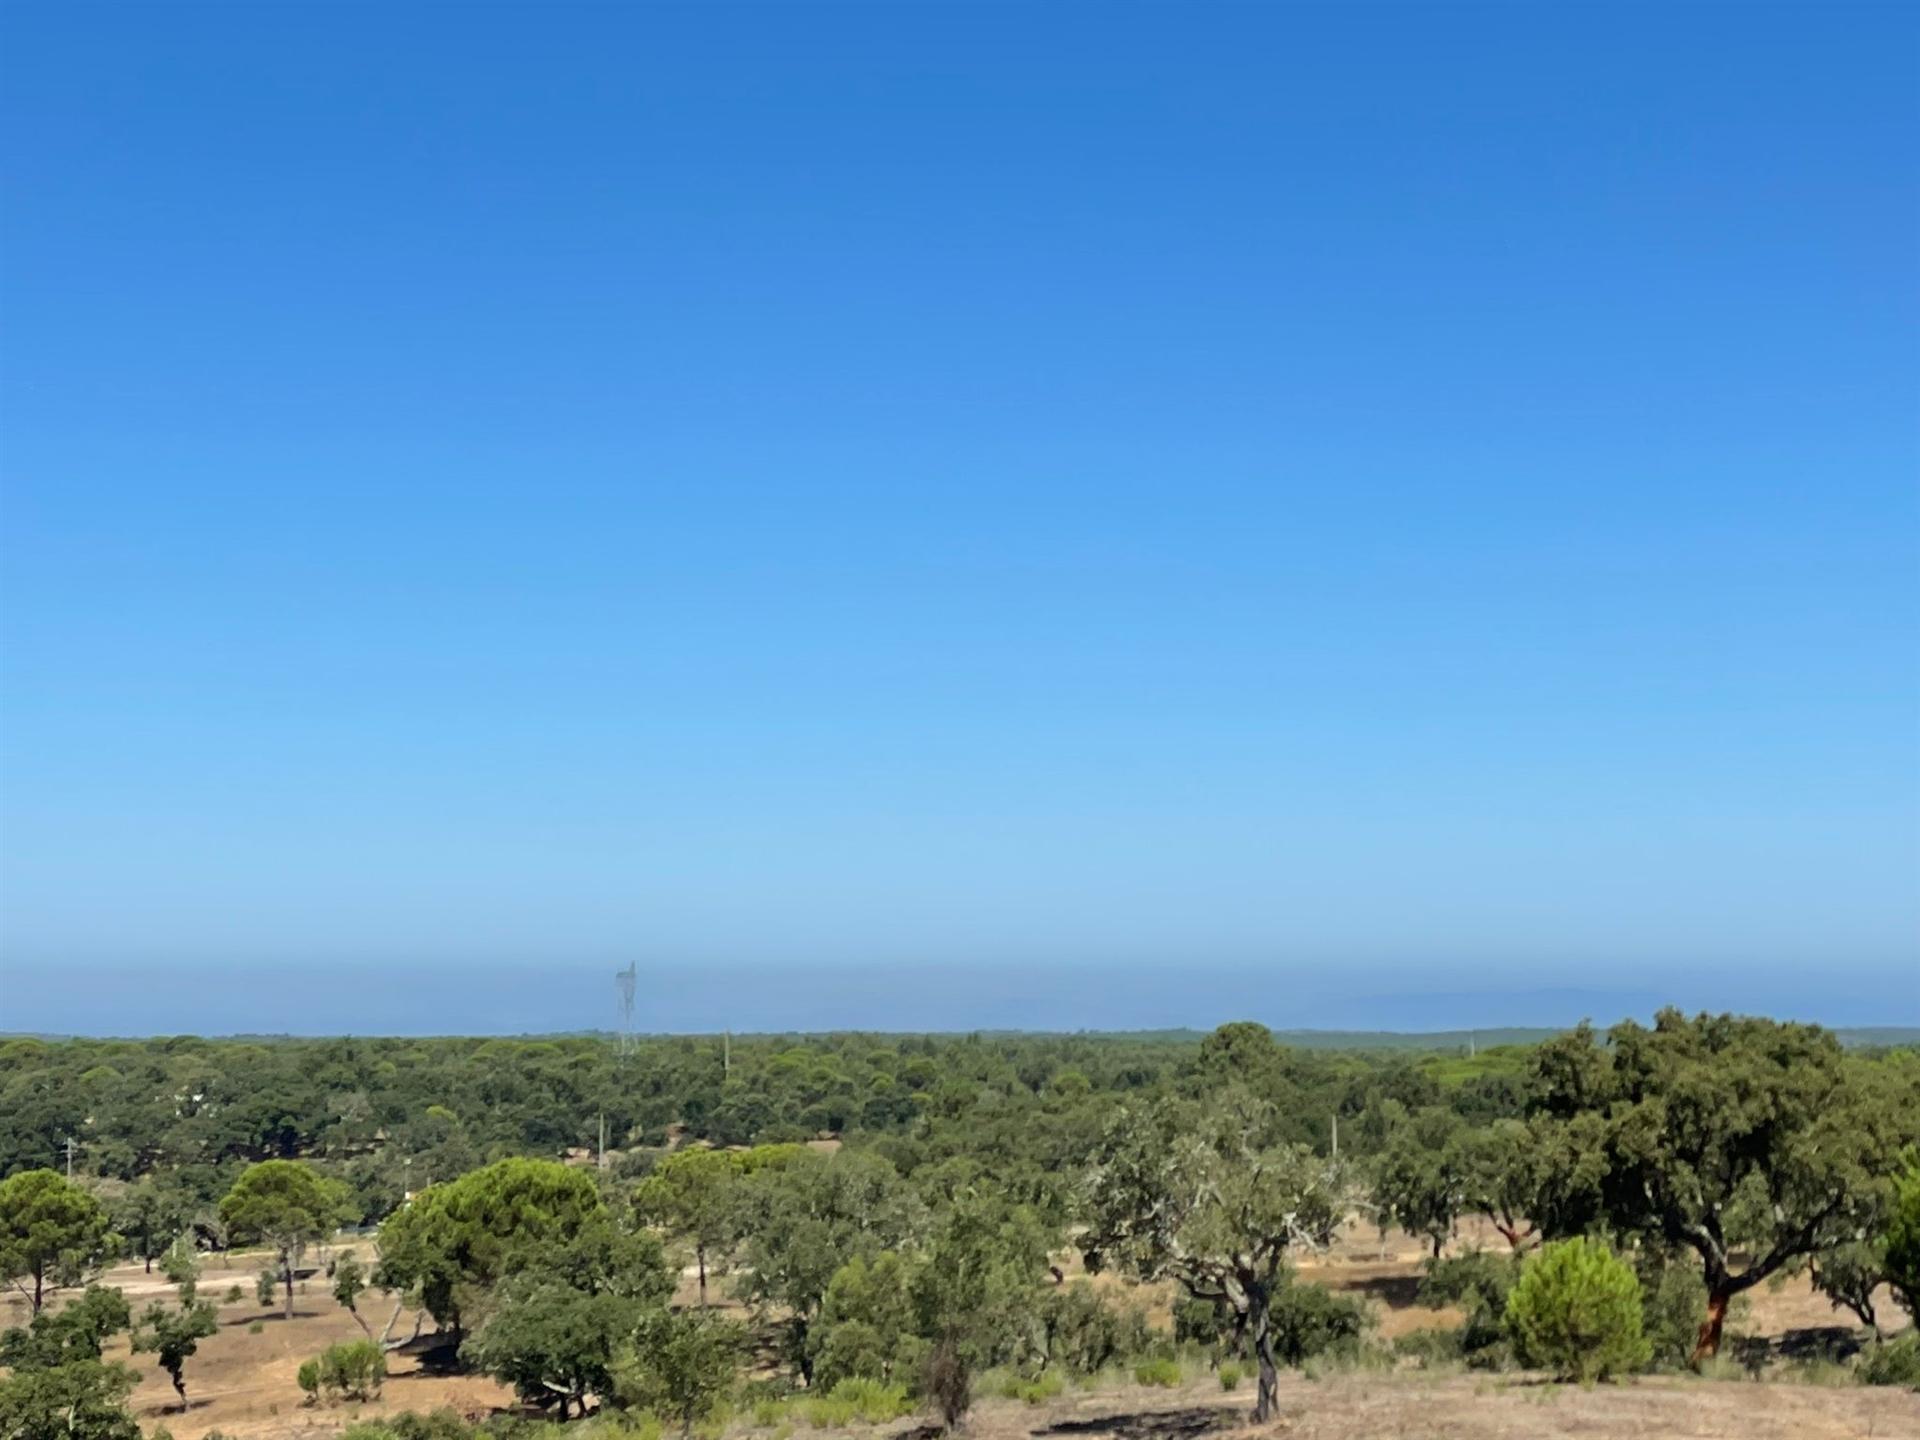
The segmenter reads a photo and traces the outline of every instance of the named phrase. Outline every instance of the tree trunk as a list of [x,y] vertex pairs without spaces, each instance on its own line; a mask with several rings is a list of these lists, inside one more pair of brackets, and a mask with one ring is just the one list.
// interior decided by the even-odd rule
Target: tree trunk
[[285,1291],[285,1318],[290,1322],[294,1317],[294,1277],[292,1260],[290,1253],[285,1256],[283,1263],[283,1272]]
[[1436,1232],[1431,1236],[1433,1259],[1437,1261],[1441,1258],[1441,1254],[1445,1236]]
[[1248,1286],[1249,1316],[1253,1344],[1258,1364],[1258,1381],[1256,1405],[1253,1418],[1257,1424],[1270,1422],[1277,1407],[1277,1370],[1269,1327],[1268,1294],[1264,1285]]
[[[391,1340],[392,1331],[402,1312],[405,1298],[397,1299],[392,1313],[381,1334],[378,1338],[378,1342],[383,1352],[397,1349],[409,1342],[405,1341],[395,1342]],[[413,1338],[417,1338],[423,1323],[417,1315]]]
[[804,1385],[811,1390],[813,1384],[814,1366],[808,1341],[810,1325],[808,1317],[803,1314],[796,1314],[793,1318],[793,1352]]
[[1713,1289],[1709,1294],[1706,1318],[1700,1327],[1695,1348],[1690,1362],[1697,1367],[1704,1359],[1717,1355],[1721,1341],[1723,1328],[1731,1296],[1725,1289]]
[[180,1398],[180,1407],[183,1412],[187,1410],[187,1393],[181,1373],[175,1372],[171,1377],[172,1384]]
[[41,1312],[44,1301],[44,1266],[35,1269],[34,1276],[34,1289],[32,1299],[31,1315],[37,1317]]
[[704,1245],[696,1245],[696,1254],[700,1305],[703,1310],[708,1307],[707,1288],[707,1275]]
[[1495,1220],[1494,1225],[1497,1231],[1509,1245],[1511,1251],[1517,1252],[1521,1249],[1531,1235],[1531,1230],[1523,1234],[1516,1225]]

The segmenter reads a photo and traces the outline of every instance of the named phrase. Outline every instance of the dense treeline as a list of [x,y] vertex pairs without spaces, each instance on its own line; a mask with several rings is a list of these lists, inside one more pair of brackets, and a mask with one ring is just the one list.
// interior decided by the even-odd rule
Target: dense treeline
[[[408,1192],[509,1155],[559,1158],[597,1148],[603,1119],[609,1146],[632,1167],[672,1141],[699,1140],[726,1147],[836,1137],[879,1147],[904,1172],[931,1166],[988,1173],[1032,1199],[1056,1205],[1060,1176],[1085,1154],[1116,1102],[1165,1092],[1204,1093],[1236,1078],[1221,1037],[969,1036],[815,1036],[645,1039],[626,1057],[604,1038],[432,1039],[10,1041],[0,1044],[0,1176],[38,1167],[65,1168],[71,1139],[74,1172],[121,1186],[146,1179],[192,1210],[210,1208],[246,1163],[300,1157],[350,1186],[360,1223],[378,1223]],[[1341,1150],[1358,1155],[1378,1146],[1401,1115],[1439,1105],[1475,1124],[1520,1112],[1524,1051],[1508,1048],[1467,1056],[1284,1051],[1285,1062],[1261,1082],[1287,1116],[1291,1138],[1327,1151],[1337,1124]]]
[[[1029,1392],[1123,1362],[1150,1379],[1197,1346],[1226,1375],[1252,1365],[1257,1418],[1273,1415],[1280,1367],[1366,1343],[1366,1306],[1299,1280],[1295,1262],[1356,1218],[1430,1239],[1425,1293],[1466,1312],[1466,1324],[1400,1353],[1470,1364],[1524,1364],[1583,1379],[1711,1359],[1739,1297],[1774,1276],[1802,1272],[1878,1338],[1885,1295],[1910,1316],[1920,1295],[1920,1052],[1849,1053],[1819,1027],[1663,1012],[1652,1027],[1581,1028],[1534,1046],[1424,1056],[1296,1051],[1256,1024],[1229,1024],[1205,1037],[831,1037],[654,1041],[625,1056],[599,1041],[12,1042],[0,1050],[8,1176],[0,1181],[0,1263],[34,1317],[0,1341],[0,1420],[94,1407],[108,1423],[130,1381],[100,1358],[103,1337],[128,1326],[178,1390],[212,1312],[195,1292],[193,1254],[214,1245],[264,1246],[258,1298],[292,1311],[297,1266],[342,1225],[378,1224],[377,1263],[330,1270],[331,1291],[367,1334],[301,1367],[309,1396],[370,1394],[391,1346],[423,1339],[447,1363],[491,1374],[561,1419],[597,1408],[695,1426],[733,1396],[749,1344],[777,1368],[756,1403],[838,1405],[872,1420],[924,1405],[952,1427],[988,1371]],[[98,1286],[63,1308],[48,1301],[123,1252],[163,1265],[180,1295],[135,1319]],[[1180,1300],[1159,1315],[1069,1272],[1074,1267],[1175,1283]],[[1874,1345],[1869,1374],[1920,1380],[1920,1343]],[[1501,1239],[1492,1250],[1445,1248],[1475,1216]],[[358,1309],[370,1288],[394,1306],[380,1334]],[[751,1330],[708,1307],[715,1286],[743,1304]],[[77,1137],[73,1182],[46,1164],[66,1135]],[[393,1335],[405,1306],[432,1332]],[[609,1164],[590,1164],[604,1123]],[[673,1303],[686,1275],[698,1298]]]

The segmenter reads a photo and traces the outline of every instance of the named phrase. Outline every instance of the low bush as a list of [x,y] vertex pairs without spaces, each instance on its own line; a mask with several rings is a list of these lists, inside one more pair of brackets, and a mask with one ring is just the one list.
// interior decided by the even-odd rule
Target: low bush
[[1239,1330],[1229,1309],[1220,1302],[1183,1296],[1175,1301],[1171,1310],[1173,1337],[1177,1344],[1206,1346],[1217,1354],[1245,1357],[1244,1333]]
[[1548,1246],[1526,1263],[1509,1296],[1505,1314],[1506,1328],[1520,1361],[1585,1384],[1642,1367],[1651,1350],[1642,1333],[1641,1289],[1633,1270],[1602,1243],[1581,1237]]
[[1706,1291],[1699,1269],[1679,1256],[1670,1257],[1651,1251],[1643,1254],[1637,1267],[1641,1288],[1642,1332],[1649,1348],[1649,1364],[1653,1369],[1678,1371],[1690,1367],[1697,1336],[1706,1317]]
[[1870,1346],[1861,1356],[1857,1372],[1861,1381],[1869,1385],[1905,1387],[1920,1390],[1920,1332],[1912,1332],[1898,1339]]
[[1243,1378],[1243,1372],[1239,1364],[1229,1361],[1221,1364],[1218,1369],[1218,1378],[1222,1390],[1230,1392],[1237,1389]]
[[909,1414],[915,1406],[905,1386],[856,1377],[840,1380],[828,1393],[799,1402],[800,1417],[815,1429],[829,1429],[854,1423],[883,1424]]
[[1505,1357],[1508,1342],[1503,1321],[1508,1298],[1520,1268],[1514,1257],[1475,1250],[1461,1255],[1428,1262],[1418,1293],[1420,1303],[1431,1306],[1453,1306],[1465,1312],[1466,1320],[1457,1334],[1458,1342],[1452,1358],[1465,1358],[1477,1366],[1498,1365]]
[[1337,1352],[1351,1353],[1372,1322],[1370,1314],[1362,1302],[1347,1296],[1337,1296],[1322,1286],[1291,1282],[1274,1293],[1269,1312],[1269,1328],[1275,1357],[1280,1363],[1297,1368],[1312,1359]]
[[1133,1372],[1137,1384],[1159,1388],[1171,1388],[1178,1385],[1184,1376],[1179,1361],[1170,1358],[1158,1357],[1144,1360],[1136,1365]]
[[1459,1329],[1425,1328],[1401,1334],[1391,1342],[1391,1352],[1396,1358],[1413,1362],[1420,1369],[1446,1368],[1461,1365],[1466,1359],[1462,1344],[1463,1331]]
[[1049,1292],[1042,1303],[1040,1318],[1045,1338],[1045,1353],[1049,1364],[1058,1365],[1076,1375],[1092,1374],[1108,1365],[1144,1352],[1154,1339],[1144,1312],[1137,1306],[1119,1306],[1106,1299],[1086,1281],[1080,1280]]
[[359,1339],[331,1346],[317,1357],[302,1363],[296,1375],[297,1382],[310,1400],[342,1398],[365,1400],[378,1396],[386,1374],[385,1356],[379,1345],[368,1339]]
[[1030,1406],[1037,1406],[1061,1394],[1067,1385],[1061,1373],[1049,1370],[1034,1378],[1028,1378],[1015,1373],[1007,1375],[998,1386],[998,1392],[1003,1398],[1019,1400]]
[[397,1440],[474,1440],[481,1432],[479,1427],[467,1421],[452,1409],[441,1409],[429,1413],[407,1412],[389,1418],[385,1423],[392,1429]]

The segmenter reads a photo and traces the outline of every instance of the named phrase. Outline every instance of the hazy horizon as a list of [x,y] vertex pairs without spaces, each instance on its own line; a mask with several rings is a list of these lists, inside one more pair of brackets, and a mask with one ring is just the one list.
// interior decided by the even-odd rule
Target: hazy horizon
[[592,1026],[619,965],[665,966],[659,1006],[683,1018],[833,1014],[879,1028],[1057,1023],[1074,1030],[1255,1019],[1364,1028],[1565,1021],[1676,1004],[1854,1021],[1920,1019],[1920,106],[1913,7],[987,6],[64,6],[0,7],[5,342],[0,362],[0,1026],[279,1029],[357,1013],[520,1029]]
[[[1920,1009],[1855,989],[1838,989],[1822,1005],[1803,1007],[1787,989],[1753,986],[1742,996],[1724,996],[1715,986],[1681,981],[1664,987],[1649,978],[1608,984],[1389,991],[1324,977],[1303,984],[1276,968],[1195,965],[1150,967],[822,967],[801,971],[764,967],[639,967],[635,1029],[648,1034],[888,1032],[1205,1030],[1231,1020],[1256,1020],[1276,1030],[1426,1033],[1508,1028],[1563,1028],[1588,1018],[1601,1027],[1627,1017],[1647,1021],[1660,1007],[1759,1014],[1849,1028],[1920,1026]],[[140,966],[54,973],[16,968],[8,997],[0,1002],[0,1031],[115,1037],[184,1034],[515,1035],[618,1030],[613,972],[579,967],[349,967],[313,965],[289,975],[206,965],[158,972]]]

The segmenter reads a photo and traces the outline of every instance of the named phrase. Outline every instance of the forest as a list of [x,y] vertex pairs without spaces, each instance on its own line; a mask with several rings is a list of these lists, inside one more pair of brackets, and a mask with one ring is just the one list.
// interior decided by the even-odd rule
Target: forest
[[[317,1285],[351,1316],[360,1336],[311,1357],[288,1403],[366,1399],[397,1352],[509,1387],[520,1406],[490,1419],[405,1414],[360,1422],[356,1440],[413,1440],[538,1424],[647,1425],[707,1433],[788,1412],[856,1424],[919,1412],[958,1429],[982,1392],[1039,1397],[1116,1366],[1140,1381],[1199,1362],[1228,1390],[1246,1380],[1256,1421],[1272,1417],[1282,1371],[1336,1355],[1351,1364],[1524,1369],[1584,1382],[1718,1364],[1747,1298],[1780,1276],[1805,1276],[1855,1334],[1840,1353],[1849,1378],[1920,1386],[1920,1049],[1843,1043],[1817,1026],[1663,1011],[1651,1025],[1584,1026],[1533,1044],[1310,1049],[1243,1022],[1203,1035],[868,1035],[536,1039],[12,1040],[0,1046],[0,1263],[24,1313],[0,1341],[0,1436],[139,1436],[125,1403],[133,1374],[106,1354],[113,1336],[163,1368],[185,1408],[198,1344],[217,1328],[203,1265],[236,1249],[258,1254],[257,1299],[285,1314]],[[1421,1294],[1462,1317],[1452,1328],[1381,1340],[1363,1301],[1302,1279],[1300,1266],[1357,1226],[1406,1234],[1422,1246]],[[143,1312],[98,1278],[114,1260],[165,1280]]]

